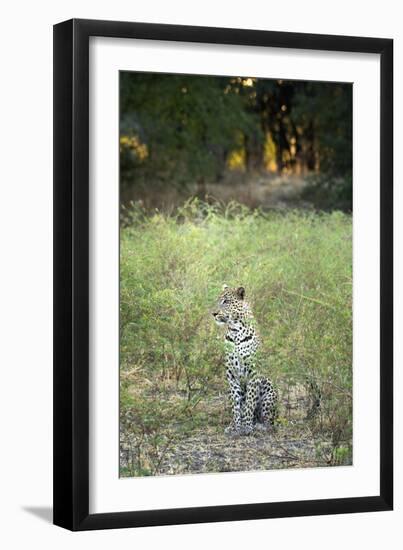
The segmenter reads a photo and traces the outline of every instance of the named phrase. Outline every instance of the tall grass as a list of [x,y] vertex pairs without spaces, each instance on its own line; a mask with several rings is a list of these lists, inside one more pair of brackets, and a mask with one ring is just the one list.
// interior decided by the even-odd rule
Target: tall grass
[[318,459],[328,464],[351,462],[352,388],[352,225],[350,216],[337,212],[322,214],[293,211],[264,213],[232,203],[228,206],[208,205],[196,199],[188,202],[173,215],[156,212],[148,216],[138,205],[126,212],[121,231],[120,298],[120,328],[121,408],[122,430],[132,443],[131,467],[122,471],[123,475],[142,475],[158,473],[164,450],[179,437],[212,427],[221,432],[228,418],[227,403],[224,398],[221,407],[213,411],[208,408],[209,399],[225,393],[222,334],[212,320],[211,313],[223,284],[244,286],[263,338],[259,369],[279,386],[283,408],[279,420],[287,419],[285,394],[292,387],[303,386],[316,404],[316,394],[321,394],[321,407],[316,415],[307,415],[306,424],[310,427],[313,438],[323,437],[331,444],[317,445]]

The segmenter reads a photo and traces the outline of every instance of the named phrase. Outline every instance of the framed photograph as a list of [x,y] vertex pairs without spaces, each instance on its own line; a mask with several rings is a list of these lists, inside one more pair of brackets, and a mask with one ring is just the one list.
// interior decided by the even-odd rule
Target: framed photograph
[[393,41],[385,39],[72,19],[54,26],[54,524],[73,530],[82,530],[390,510],[393,505],[392,255],[393,245]]

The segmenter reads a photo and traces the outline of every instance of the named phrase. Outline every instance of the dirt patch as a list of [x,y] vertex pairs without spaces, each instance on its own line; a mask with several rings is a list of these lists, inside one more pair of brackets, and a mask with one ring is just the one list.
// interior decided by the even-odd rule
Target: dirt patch
[[233,437],[214,432],[197,434],[180,442],[167,452],[160,469],[160,474],[227,472],[266,470],[296,467],[312,467],[318,465],[315,455],[315,445],[307,439],[291,439],[281,428],[271,432],[256,431],[249,436]]

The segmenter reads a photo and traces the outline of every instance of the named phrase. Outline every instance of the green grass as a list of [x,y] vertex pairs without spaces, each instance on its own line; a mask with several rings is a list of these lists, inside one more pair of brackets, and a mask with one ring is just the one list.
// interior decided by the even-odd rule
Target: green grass
[[[352,217],[338,212],[327,214],[292,211],[263,213],[234,204],[210,206],[193,199],[172,216],[156,212],[150,216],[137,207],[126,213],[126,222],[121,228],[120,305],[121,430],[126,445],[131,449],[130,462],[121,469],[121,475],[152,475],[160,473],[165,452],[178,440],[211,429],[221,432],[229,418],[228,404],[223,397],[226,390],[222,335],[210,316],[223,284],[244,287],[260,329],[262,344],[260,370],[272,378],[281,390],[280,423],[287,425],[286,393],[293,387],[304,387],[307,399],[313,387],[319,388],[322,395],[322,407],[318,415],[304,422],[317,446],[318,461],[327,464],[351,463],[352,391]],[[215,398],[222,396],[222,406],[211,406]]]

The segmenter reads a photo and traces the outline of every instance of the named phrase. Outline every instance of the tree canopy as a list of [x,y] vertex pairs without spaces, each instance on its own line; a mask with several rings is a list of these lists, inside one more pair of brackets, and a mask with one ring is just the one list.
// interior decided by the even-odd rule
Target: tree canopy
[[236,170],[248,173],[275,172],[281,174],[325,174],[351,181],[352,157],[352,85],[343,83],[259,79],[248,77],[225,77],[123,72],[120,78],[120,131],[121,185],[131,186],[144,182],[166,182],[183,185],[190,182],[219,181],[229,172]]

